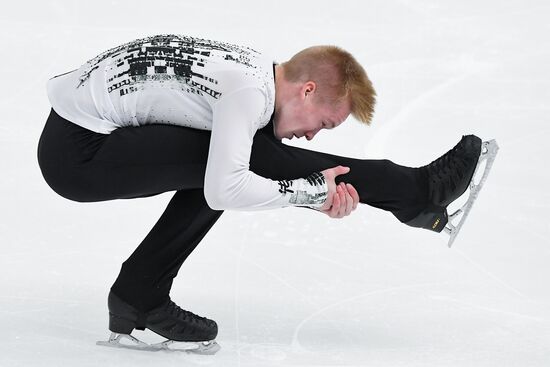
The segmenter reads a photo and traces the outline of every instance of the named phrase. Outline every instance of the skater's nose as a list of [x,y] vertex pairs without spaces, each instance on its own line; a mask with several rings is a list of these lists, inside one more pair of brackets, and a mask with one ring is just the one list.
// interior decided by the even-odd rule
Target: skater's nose
[[317,134],[319,130],[311,130],[313,131],[309,131],[305,133],[305,136],[308,141],[313,139],[316,134]]

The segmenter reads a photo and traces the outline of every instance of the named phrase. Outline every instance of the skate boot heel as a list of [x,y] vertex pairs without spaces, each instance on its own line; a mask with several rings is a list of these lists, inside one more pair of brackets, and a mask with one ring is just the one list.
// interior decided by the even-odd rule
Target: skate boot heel
[[146,325],[146,319],[147,317],[145,313],[138,310],[124,301],[111,291],[108,297],[109,321],[109,329],[114,332],[124,334],[129,334],[133,329],[144,330]]
[[136,326],[136,322],[126,319],[120,317],[109,312],[109,330],[116,333],[123,334],[130,334]]
[[405,223],[410,226],[415,227],[427,229],[438,233],[442,231],[445,227],[448,222],[448,215],[446,209],[440,206],[436,206],[432,204],[427,208],[420,213],[413,219]]

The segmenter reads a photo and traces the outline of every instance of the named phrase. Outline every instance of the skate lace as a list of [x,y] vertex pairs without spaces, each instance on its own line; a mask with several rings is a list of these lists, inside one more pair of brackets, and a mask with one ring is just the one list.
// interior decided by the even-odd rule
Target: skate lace
[[428,165],[427,168],[434,184],[446,180],[450,180],[452,184],[455,179],[459,179],[461,170],[455,168],[464,168],[466,164],[463,159],[457,158],[457,153],[463,149],[462,145],[459,144],[450,150],[441,157],[435,160]]
[[170,314],[183,321],[190,322],[195,322],[199,323],[204,322],[208,319],[199,316],[189,311],[183,309],[176,304],[171,300],[166,304],[166,309]]

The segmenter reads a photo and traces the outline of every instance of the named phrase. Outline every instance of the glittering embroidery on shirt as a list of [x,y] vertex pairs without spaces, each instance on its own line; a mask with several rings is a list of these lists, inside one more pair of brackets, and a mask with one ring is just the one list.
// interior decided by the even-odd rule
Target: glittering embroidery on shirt
[[135,40],[110,49],[100,54],[87,62],[83,68],[77,88],[85,84],[89,79],[92,72],[97,69],[102,61],[109,59],[107,70],[107,89],[109,93],[118,92],[120,96],[148,88],[168,87],[203,96],[208,95],[215,99],[219,99],[222,93],[216,87],[218,80],[203,74],[203,69],[211,58],[218,58],[256,69],[252,59],[259,56],[258,52],[248,47],[235,45],[230,43],[203,39],[189,36],[168,34],[147,37]]

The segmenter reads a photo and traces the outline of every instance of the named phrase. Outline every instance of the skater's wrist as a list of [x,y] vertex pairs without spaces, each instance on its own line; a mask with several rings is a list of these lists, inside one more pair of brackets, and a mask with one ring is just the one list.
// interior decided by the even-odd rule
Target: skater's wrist
[[315,172],[307,177],[293,180],[293,185],[289,203],[294,206],[302,206],[317,210],[321,208],[327,199],[328,189],[328,185],[323,174],[319,172]]

